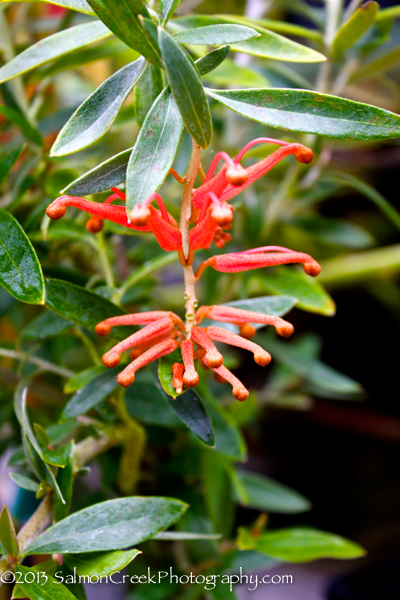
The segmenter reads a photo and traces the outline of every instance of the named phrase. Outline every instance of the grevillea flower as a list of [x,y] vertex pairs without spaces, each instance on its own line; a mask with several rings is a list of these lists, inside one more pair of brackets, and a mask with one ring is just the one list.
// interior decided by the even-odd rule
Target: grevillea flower
[[[208,266],[220,272],[231,273],[272,266],[297,263],[302,265],[306,273],[312,276],[319,275],[320,266],[310,255],[277,246],[266,246],[250,250],[213,256],[202,263],[194,276],[191,265],[194,251],[209,247],[213,241],[219,249],[232,239],[227,231],[231,226],[235,209],[227,202],[266,173],[282,159],[292,153],[300,163],[310,163],[314,153],[304,146],[266,138],[257,138],[246,145],[233,160],[226,152],[219,152],[214,158],[201,186],[192,192],[190,223],[194,226],[188,231],[189,253],[184,255],[181,229],[166,209],[162,199],[156,192],[136,206],[127,217],[125,207],[112,205],[115,200],[125,200],[125,194],[116,188],[110,189],[113,193],[103,204],[92,202],[80,197],[60,196],[45,211],[51,219],[58,219],[64,216],[68,206],[73,206],[91,214],[86,228],[93,233],[100,231],[105,219],[138,231],[153,233],[162,248],[167,251],[177,251],[184,269],[190,268],[193,285]],[[255,363],[265,367],[271,360],[271,354],[250,340],[257,333],[252,324],[272,325],[280,336],[287,337],[293,333],[293,326],[281,318],[225,306],[202,306],[186,314],[186,324],[172,312],[156,311],[113,317],[96,325],[96,333],[100,336],[108,335],[113,327],[123,325],[143,326],[140,330],[116,345],[103,356],[103,362],[109,369],[118,365],[124,352],[129,350],[132,361],[117,377],[118,384],[125,387],[133,384],[136,371],[153,361],[180,349],[181,361],[172,364],[172,384],[178,394],[188,388],[197,386],[199,382],[195,361],[200,361],[204,367],[212,370],[217,381],[231,383],[234,398],[244,400],[249,393],[242,383],[223,365],[223,357],[214,342],[226,344],[253,352]],[[281,147],[266,158],[247,168],[241,167],[240,162],[247,150],[259,143],[276,143]],[[211,325],[201,326],[203,319],[236,324],[239,334]],[[186,183],[172,168],[170,172],[180,183]],[[224,163],[216,175],[215,170],[221,159]],[[158,209],[153,206],[153,201],[157,201]],[[197,305],[192,301],[192,309]]]

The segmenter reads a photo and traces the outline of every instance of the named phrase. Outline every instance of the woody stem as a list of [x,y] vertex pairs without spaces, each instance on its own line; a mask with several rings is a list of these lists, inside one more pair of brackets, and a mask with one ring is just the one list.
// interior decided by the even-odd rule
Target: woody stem
[[186,328],[189,335],[194,322],[194,316],[197,304],[197,300],[195,290],[195,279],[190,256],[189,226],[192,210],[192,192],[194,183],[200,166],[201,156],[201,150],[199,145],[193,140],[191,160],[186,174],[181,206],[180,225],[180,229],[182,236],[182,250],[184,258],[188,263],[183,266],[185,290]]

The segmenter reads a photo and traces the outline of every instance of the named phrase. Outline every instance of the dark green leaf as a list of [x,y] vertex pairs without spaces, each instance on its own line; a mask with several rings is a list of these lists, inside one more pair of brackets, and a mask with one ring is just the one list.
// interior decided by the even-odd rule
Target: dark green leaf
[[18,127],[27,139],[39,146],[43,146],[43,141],[41,136],[39,132],[27,119],[23,113],[16,109],[8,106],[0,106],[0,113],[4,118],[12,123]]
[[32,304],[43,304],[45,296],[44,282],[41,267],[33,247],[31,243],[20,225],[14,217],[6,211],[1,209],[0,212],[0,284],[12,295],[20,301]]
[[100,552],[96,552],[84,554],[69,555],[65,555],[64,558],[70,568],[75,569],[78,576],[101,576],[105,577],[123,569],[142,552],[136,549],[126,551]]
[[249,40],[256,37],[260,37],[259,33],[250,27],[232,24],[219,24],[200,27],[179,32],[174,34],[174,38],[181,44],[196,45],[222,45]]
[[298,300],[296,306],[301,309],[329,316],[333,316],[337,310],[334,301],[324,289],[317,279],[312,278],[301,271],[292,268],[284,267],[278,267],[271,271],[265,272],[258,279],[264,289],[272,293],[279,294],[289,294]]
[[346,22],[341,25],[335,36],[332,47],[333,53],[338,56],[353,46],[356,41],[365,33],[374,22],[376,14],[379,10],[380,6],[376,1],[369,0],[356,10]]
[[85,24],[75,26],[49,36],[24,50],[0,69],[0,82],[6,81],[57,58],[67,53],[72,52],[82,47],[111,35],[111,31],[102,23],[97,21],[93,21]]
[[13,167],[17,161],[21,154],[25,146],[20,146],[10,152],[0,159],[0,186],[5,182],[9,175]]
[[317,359],[313,359],[305,355],[301,348],[297,348],[293,344],[281,342],[275,339],[268,338],[268,342],[266,342],[268,349],[277,361],[285,365],[291,369],[298,375],[315,386],[330,397],[334,397],[343,395],[348,396],[359,394],[363,391],[359,383],[347,376],[335,370]]
[[182,119],[174,99],[169,89],[167,87],[157,98],[149,111],[141,128],[129,160],[126,179],[126,206],[128,215],[136,204],[140,204],[151,194],[157,191],[165,179],[171,167],[178,149],[183,127]]
[[230,46],[224,46],[217,49],[196,60],[195,64],[201,76],[205,75],[210,72],[217,68],[225,59],[228,55],[230,50]]
[[2,546],[8,555],[15,558],[18,556],[19,551],[19,547],[14,526],[12,519],[7,507],[4,506],[0,514],[0,541]]
[[244,528],[239,528],[238,544],[241,549],[250,550],[256,550],[270,556],[279,558],[289,562],[306,562],[322,558],[352,559],[363,556],[365,552],[363,548],[357,544],[334,534],[306,527],[302,528],[298,527],[279,530],[264,533],[258,536],[254,536]]
[[73,397],[69,400],[62,413],[62,419],[65,420],[71,419],[77,416],[85,413],[103,400],[118,387],[116,376],[120,370],[119,368],[103,372],[77,391]]
[[75,596],[67,588],[67,586],[62,585],[59,580],[54,579],[51,575],[47,575],[47,581],[44,585],[43,581],[38,580],[36,573],[35,572],[35,577],[32,577],[32,570],[29,568],[18,564],[16,571],[17,577],[19,582],[18,586],[22,591],[25,597],[31,600],[76,600]]
[[207,99],[197,70],[192,60],[186,52],[166,31],[159,29],[159,44],[173,95],[180,111],[185,125],[193,139],[204,149],[210,144],[212,136],[212,124],[211,115]]
[[56,314],[49,311],[46,311],[38,316],[32,321],[21,331],[20,336],[23,339],[29,341],[37,341],[46,339],[46,338],[54,336],[68,329],[73,325],[72,322]]
[[62,193],[73,195],[88,195],[107,190],[125,181],[127,167],[132,149],[130,148],[110,158],[74,181],[63,190]]
[[387,110],[338,97],[305,90],[281,89],[264,89],[232,90],[206,90],[211,97],[245,117],[273,127],[294,131],[323,135],[338,138],[361,140],[368,140],[394,138],[400,136],[400,116]]
[[179,4],[181,0],[159,0],[159,9],[160,21],[161,25],[165,25],[168,21],[172,15]]
[[[46,279],[46,307],[61,316],[87,329],[94,331],[96,324],[110,317],[125,314],[122,309],[104,298],[86,289],[71,283],[65,281],[53,279]],[[119,327],[111,334],[114,336],[123,335],[127,336],[132,334],[132,329],[125,327]]]
[[127,65],[108,78],[77,110],[61,130],[51,149],[51,156],[63,156],[77,152],[89,146],[102,137],[108,130],[112,124],[125,100],[143,72],[145,62],[142,57]]
[[63,448],[63,458],[65,462],[64,468],[60,469],[57,474],[57,482],[63,496],[65,503],[60,502],[58,496],[54,496],[54,517],[57,522],[65,518],[68,514],[70,509],[72,497],[74,475],[73,464],[74,445],[72,441]]
[[103,366],[93,366],[95,367],[90,367],[80,372],[69,380],[64,387],[64,393],[67,394],[73,393],[80,389],[101,373],[104,373],[105,370]]
[[171,397],[161,386],[157,377],[156,384],[162,394],[168,401],[171,407],[182,422],[202,441],[206,444],[212,446],[214,443],[214,437],[213,426],[200,398],[193,388],[190,389],[176,398]]
[[71,553],[75,554],[84,552],[118,550],[138,544],[173,525],[187,509],[187,505],[179,500],[167,498],[146,496],[142,497],[136,496],[107,501],[96,504],[75,513],[64,519],[41,534],[26,547],[23,554],[27,556],[33,554]]
[[10,477],[17,485],[23,489],[36,493],[39,489],[39,483],[36,481],[27,477],[16,472],[9,472]]
[[150,17],[144,0],[88,0],[88,3],[97,15],[110,30],[126,44],[144,56],[148,61],[157,66],[161,66],[160,60],[154,47],[148,39],[144,32],[139,19],[139,15],[146,17]]
[[135,87],[135,117],[140,128],[142,126],[148,112],[156,99],[161,93],[164,87],[162,73],[160,69],[149,64],[147,64],[142,76]]
[[374,243],[374,239],[370,233],[361,227],[343,219],[338,219],[324,218],[316,215],[314,216],[297,217],[289,220],[289,223],[294,225],[304,231],[311,237],[326,245],[340,246],[352,249],[360,249],[368,247]]
[[248,501],[242,503],[262,511],[280,513],[298,513],[310,510],[311,504],[306,498],[299,493],[268,477],[258,474],[239,470],[238,475],[239,479],[244,487],[248,497]]

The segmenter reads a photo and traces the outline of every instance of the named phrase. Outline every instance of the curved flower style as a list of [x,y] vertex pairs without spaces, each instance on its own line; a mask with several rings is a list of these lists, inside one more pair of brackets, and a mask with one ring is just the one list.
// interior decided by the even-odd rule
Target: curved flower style
[[[194,311],[196,304],[194,285],[206,268],[211,267],[220,272],[230,273],[271,266],[295,263],[302,264],[306,273],[314,277],[320,273],[320,265],[310,255],[277,246],[266,246],[250,250],[213,256],[202,263],[194,276],[192,266],[194,250],[208,248],[213,242],[221,249],[232,237],[225,231],[231,227],[234,211],[228,201],[266,173],[282,159],[292,153],[300,163],[310,163],[314,153],[304,146],[266,138],[257,138],[246,145],[234,159],[224,152],[218,153],[214,158],[201,186],[191,192],[191,229],[182,229],[167,211],[161,197],[156,193],[151,194],[143,203],[136,205],[127,218],[125,207],[111,205],[114,200],[125,200],[125,194],[116,188],[111,189],[113,193],[103,204],[92,202],[80,197],[62,196],[54,201],[45,211],[51,219],[58,219],[65,215],[67,206],[73,206],[89,213],[91,217],[86,226],[89,231],[95,233],[101,230],[104,218],[137,231],[153,233],[162,248],[167,251],[177,251],[185,272],[185,285],[190,280],[192,296],[187,302],[186,324],[172,312],[156,311],[113,317],[96,325],[96,333],[100,336],[108,335],[115,325],[138,325],[144,327],[116,345],[103,356],[103,362],[109,369],[119,364],[122,353],[129,349],[133,361],[117,376],[119,385],[126,387],[134,382],[136,371],[154,360],[180,349],[181,361],[172,365],[172,384],[178,395],[186,388],[196,387],[200,380],[194,362],[199,359],[204,367],[212,370],[217,381],[231,383],[233,396],[240,400],[247,399],[249,392],[243,385],[223,364],[223,356],[213,342],[221,342],[253,352],[255,363],[265,367],[271,360],[270,354],[250,340],[257,331],[251,324],[273,325],[280,336],[287,337],[293,333],[293,326],[281,318],[225,306],[203,306]],[[282,146],[266,158],[245,169],[239,163],[248,149],[259,143],[274,143]],[[200,326],[204,318],[238,325],[239,335],[214,325]],[[183,234],[186,230],[189,251],[184,253]],[[172,168],[170,172],[180,183],[187,183]],[[222,168],[214,174],[220,159],[224,161]],[[156,200],[158,209],[151,204]]]

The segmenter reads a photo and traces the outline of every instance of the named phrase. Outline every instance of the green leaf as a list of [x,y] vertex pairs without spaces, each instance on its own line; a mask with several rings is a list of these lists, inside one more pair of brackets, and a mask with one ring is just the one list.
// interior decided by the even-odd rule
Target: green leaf
[[100,552],[96,552],[84,554],[70,555],[65,555],[64,558],[69,567],[73,570],[75,569],[78,576],[101,576],[105,577],[123,569],[142,552],[136,549],[126,551]]
[[208,82],[222,86],[229,86],[234,81],[235,85],[239,85],[242,87],[264,87],[269,84],[269,83],[265,76],[255,70],[248,67],[239,66],[235,61],[227,59],[221,65],[211,72],[205,75],[204,79]]
[[238,471],[237,475],[247,494],[248,498],[248,502],[240,502],[243,504],[262,511],[278,513],[285,513],[290,514],[299,513],[310,510],[311,504],[306,498],[299,493],[280,483],[268,477],[258,474],[245,471]]
[[[74,284],[65,281],[53,279],[46,279],[46,306],[55,313],[66,318],[74,323],[92,331],[94,331],[96,324],[110,317],[125,314],[122,309],[99,295]],[[132,329],[125,327],[118,327],[112,334],[113,337],[117,336],[132,335]]]
[[79,151],[91,145],[105,134],[111,126],[128,95],[142,74],[146,63],[142,57],[127,65],[108,78],[76,111],[60,132],[51,149],[50,156],[65,156]]
[[10,477],[17,485],[23,489],[36,493],[39,489],[39,483],[36,481],[27,477],[16,472],[9,472]]
[[[38,581],[37,574],[27,567],[21,565],[17,565],[16,572],[18,576],[18,586],[22,591],[25,597],[31,600],[76,600],[76,597],[71,593],[67,587],[61,584],[59,580],[54,579],[51,575],[47,575],[47,580],[45,584],[43,580]],[[35,577],[31,576],[33,572]]]
[[27,139],[39,146],[43,146],[43,141],[41,136],[39,132],[27,119],[23,113],[16,109],[8,106],[0,106],[0,114],[6,119],[18,127]]
[[353,46],[356,41],[368,30],[375,20],[376,15],[380,7],[376,1],[369,0],[356,10],[347,21],[343,23],[337,32],[333,42],[332,49],[335,56],[338,56]]
[[5,504],[0,514],[0,541],[7,554],[15,559],[18,555],[19,551],[19,547],[14,526],[12,519],[7,507],[6,508]]
[[234,51],[261,57],[292,62],[320,62],[326,60],[325,56],[314,50],[284,37],[259,25],[257,20],[251,20],[234,15],[218,15],[214,16],[194,15],[195,16],[181,17],[172,22],[188,27],[202,27],[214,25],[218,25],[221,27],[225,24],[236,24],[249,26],[261,35],[255,39],[234,44],[231,48]]
[[149,14],[145,2],[141,0],[88,0],[88,3],[97,15],[110,30],[126,44],[144,56],[148,61],[157,66],[162,66],[156,50],[144,32],[139,19],[139,15],[149,18]]
[[163,90],[163,79],[161,70],[153,65],[147,64],[142,76],[135,87],[135,117],[140,128],[142,126],[147,114],[158,96],[160,95]]
[[46,311],[35,318],[21,331],[20,335],[21,339],[29,341],[36,341],[43,340],[56,335],[69,329],[73,324],[64,318],[56,314],[49,311]]
[[370,140],[400,137],[400,116],[389,111],[373,106],[325,94],[304,90],[264,88],[264,89],[232,90],[214,90],[206,89],[207,94],[224,105],[245,117],[258,122],[274,127],[292,131],[317,134],[337,138],[360,140]]
[[14,77],[22,74],[59,57],[70,52],[72,52],[84,46],[105,38],[112,34],[103,23],[97,21],[93,21],[85,24],[75,26],[49,36],[24,50],[0,69],[0,82],[6,81]]
[[360,384],[354,380],[330,367],[317,359],[306,356],[301,347],[297,348],[295,344],[285,343],[268,337],[268,341],[265,340],[269,350],[276,360],[288,367],[311,384],[317,387],[317,394],[320,390],[327,397],[334,397],[353,396],[362,392],[362,388]]
[[[40,0],[40,1],[65,8],[73,10],[94,16],[95,14],[85,0]],[[39,0],[15,0],[18,2],[35,2]],[[8,2],[8,0],[0,0],[0,3],[4,2]]]
[[352,559],[365,555],[364,549],[357,544],[334,534],[306,527],[297,527],[267,532],[255,537],[245,528],[239,528],[238,544],[241,549],[248,550],[255,550],[289,562],[306,562],[322,558]]
[[212,124],[211,115],[207,99],[197,70],[192,60],[186,52],[166,31],[159,29],[159,44],[170,84],[172,93],[180,111],[185,125],[193,139],[204,149],[210,144],[212,136]]
[[369,232],[359,226],[342,219],[332,219],[324,218],[318,215],[311,215],[313,216],[295,217],[289,220],[288,223],[297,227],[308,234],[312,238],[323,244],[343,247],[353,249],[360,249],[370,247],[374,242],[374,238]]
[[57,474],[57,482],[66,503],[61,502],[58,496],[54,496],[54,517],[57,522],[65,518],[69,514],[72,498],[74,475],[73,462],[74,444],[71,440],[63,449],[63,458],[65,462],[64,468],[60,469]]
[[167,87],[156,99],[145,119],[129,159],[126,178],[126,207],[128,215],[136,204],[140,204],[151,194],[157,191],[167,176],[176,155],[179,146],[183,125],[179,110],[170,91]]
[[132,147],[108,159],[74,181],[61,191],[65,194],[85,196],[104,191],[116,186],[125,181],[126,177],[126,172]]
[[159,0],[159,7],[160,23],[164,26],[168,21],[172,15],[179,4],[181,0]]
[[204,26],[175,33],[174,37],[180,44],[197,45],[222,45],[249,40],[253,38],[260,37],[259,33],[250,27],[232,24],[219,24],[215,25]]
[[22,145],[10,151],[10,152],[0,159],[0,186],[5,182],[11,172],[11,171],[21,154],[25,146]]
[[303,272],[293,268],[283,267],[277,267],[272,271],[268,271],[257,277],[263,289],[275,294],[287,294],[291,296],[296,297],[298,301],[296,305],[298,308],[327,316],[333,316],[337,310],[334,301],[324,289],[317,279],[312,278]]
[[65,420],[71,419],[86,412],[98,404],[114,391],[118,386],[116,376],[121,369],[120,368],[104,371],[93,379],[83,387],[78,390],[75,394],[68,402],[64,408],[61,418]]
[[95,367],[90,367],[78,373],[73,378],[69,379],[64,387],[64,393],[67,394],[73,393],[80,389],[88,383],[98,375],[104,372],[104,366],[93,366]]
[[41,267],[33,247],[18,221],[7,211],[0,209],[0,284],[13,296],[19,300],[31,304],[43,304],[45,296],[44,281]]
[[[175,413],[179,418],[192,432],[196,436],[203,442],[211,447],[214,443],[214,436],[213,427],[209,417],[204,407],[202,399],[198,395],[193,388],[174,398],[160,385],[160,382],[157,377],[156,384],[160,391],[168,402]],[[162,384],[165,385],[165,379]],[[177,391],[173,390],[175,395]]]
[[27,546],[23,552],[24,556],[35,554],[69,553],[76,554],[86,552],[116,550],[132,546],[138,544],[173,525],[183,514],[187,508],[187,504],[175,499],[148,496],[144,497],[135,496],[126,498],[115,499],[99,503],[79,511],[64,519],[41,534]]
[[230,46],[224,46],[210,52],[204,56],[196,60],[195,63],[196,66],[200,75],[203,76],[207,74],[217,68],[225,59],[228,55],[230,50]]

